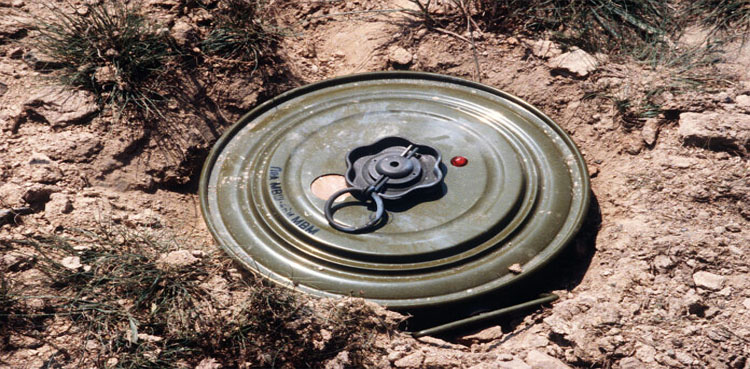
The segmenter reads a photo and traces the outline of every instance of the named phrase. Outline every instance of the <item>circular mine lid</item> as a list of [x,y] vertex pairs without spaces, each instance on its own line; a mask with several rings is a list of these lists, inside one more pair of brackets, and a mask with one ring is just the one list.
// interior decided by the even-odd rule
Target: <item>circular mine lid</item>
[[[577,232],[589,207],[589,179],[582,156],[563,130],[535,108],[513,96],[481,84],[442,75],[407,72],[383,72],[342,77],[313,84],[285,93],[251,111],[223,135],[211,152],[202,173],[200,191],[203,214],[210,230],[220,245],[246,267],[283,284],[322,296],[349,295],[360,296],[393,308],[426,308],[470,299],[510,285],[549,262]],[[351,161],[369,154],[395,165],[409,165],[409,170],[395,171],[393,183],[407,181],[411,171],[434,175],[422,181],[434,190],[395,200],[385,198],[385,220],[376,228],[360,233],[343,232],[331,226],[325,215],[326,198],[319,198],[311,189],[316,179],[330,175],[346,176]],[[343,224],[365,224],[374,209],[344,194],[341,202],[361,206],[341,206],[334,216]],[[385,170],[382,164],[362,169],[362,176]],[[410,143],[427,149],[407,154],[402,149]],[[353,173],[339,186],[356,185]],[[439,161],[417,161],[424,153]]]

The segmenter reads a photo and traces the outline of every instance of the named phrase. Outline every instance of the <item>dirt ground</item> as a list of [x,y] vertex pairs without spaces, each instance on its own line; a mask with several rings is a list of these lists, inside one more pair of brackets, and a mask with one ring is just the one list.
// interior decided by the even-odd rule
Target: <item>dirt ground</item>
[[[664,96],[665,114],[626,125],[606,97],[587,98],[592,86],[612,85],[623,89],[650,84],[660,71],[596,57],[594,65],[580,73],[558,64],[563,50],[551,42],[485,32],[475,34],[478,76],[471,43],[453,35],[424,28],[415,18],[402,12],[366,12],[414,7],[409,1],[300,2],[280,7],[277,17],[296,31],[283,39],[278,53],[280,64],[269,74],[224,75],[207,67],[204,78],[185,88],[188,104],[176,104],[173,113],[183,119],[169,145],[147,130],[115,119],[111,111],[100,111],[89,95],[61,92],[35,67],[33,42],[23,29],[29,18],[45,10],[42,1],[0,1],[0,155],[0,210],[29,208],[28,213],[0,227],[1,263],[9,278],[32,284],[39,271],[16,267],[22,250],[15,250],[8,240],[40,234],[63,234],[66,229],[112,223],[134,228],[176,232],[203,250],[215,250],[200,214],[196,180],[204,157],[223,129],[259,102],[289,88],[346,74],[395,69],[435,72],[472,79],[514,94],[542,110],[567,131],[581,150],[590,169],[596,219],[584,231],[596,239],[576,244],[583,275],[557,292],[562,298],[548,307],[465,336],[414,339],[404,334],[378,338],[388,354],[376,360],[382,367],[413,368],[750,368],[750,164],[747,153],[750,136],[750,51],[738,47],[716,68],[734,77],[724,90]],[[57,351],[56,344],[20,341],[0,355],[0,368],[42,368]],[[194,22],[201,14],[173,12],[177,0],[148,0],[142,6],[167,25],[179,20]],[[343,353],[325,364],[332,368],[348,365]]]

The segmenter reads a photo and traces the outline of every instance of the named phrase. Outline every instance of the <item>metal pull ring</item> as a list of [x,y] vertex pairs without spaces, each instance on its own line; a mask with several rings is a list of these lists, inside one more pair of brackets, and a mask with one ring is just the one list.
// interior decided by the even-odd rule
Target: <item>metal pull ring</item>
[[[376,208],[375,212],[368,223],[359,227],[345,225],[336,221],[333,216],[336,211],[344,204],[340,204],[338,207],[334,208],[334,203],[336,199],[345,194],[349,193],[353,195],[363,195],[363,197],[368,195],[368,191],[365,189],[351,187],[337,191],[329,197],[325,204],[324,211],[326,218],[331,226],[335,229],[343,232],[356,233],[368,231],[376,227],[383,219],[385,214],[384,209],[383,200],[377,192],[373,191],[369,191],[369,196],[375,204]],[[369,200],[364,200],[363,203],[365,203]]]

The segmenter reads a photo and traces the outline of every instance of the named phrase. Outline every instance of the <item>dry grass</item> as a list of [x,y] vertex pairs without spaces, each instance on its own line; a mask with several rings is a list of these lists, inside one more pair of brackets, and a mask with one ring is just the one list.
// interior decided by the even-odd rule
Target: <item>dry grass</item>
[[77,344],[67,348],[67,358],[57,358],[58,362],[78,362],[102,368],[172,368],[193,367],[204,359],[213,359],[228,368],[240,366],[290,368],[317,367],[343,350],[348,351],[353,366],[367,366],[376,349],[371,345],[375,335],[395,329],[396,321],[381,320],[368,304],[355,300],[321,302],[235,271],[223,255],[203,255],[197,252],[194,262],[174,266],[164,262],[163,255],[182,246],[174,241],[122,228],[108,228],[92,232],[78,231],[70,238],[52,237],[18,240],[14,243],[23,249],[34,250],[27,255],[34,260],[33,267],[46,274],[43,310],[30,308],[21,303],[28,298],[37,298],[9,288],[5,275],[0,286],[4,343],[11,334],[33,336],[29,331],[34,329],[32,318],[37,318],[36,326],[50,318],[66,318],[73,324],[68,333],[75,342],[88,342],[96,348],[85,349]]
[[157,109],[156,101],[160,99],[158,84],[158,77],[170,56],[174,54],[168,35],[161,30],[133,7],[120,1],[106,1],[87,5],[83,14],[79,13],[69,14],[60,9],[52,8],[52,18],[46,21],[42,21],[35,27],[39,34],[35,41],[39,50],[61,64],[63,70],[56,75],[64,83],[94,92],[100,99],[102,103],[115,106],[121,110],[127,107],[135,107],[139,110],[146,111]]

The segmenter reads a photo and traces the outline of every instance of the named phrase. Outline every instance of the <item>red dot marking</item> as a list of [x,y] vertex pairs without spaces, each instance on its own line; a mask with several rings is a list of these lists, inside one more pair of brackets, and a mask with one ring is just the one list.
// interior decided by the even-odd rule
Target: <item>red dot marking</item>
[[465,166],[468,162],[468,159],[462,156],[456,156],[451,159],[451,164],[456,167],[461,167]]

